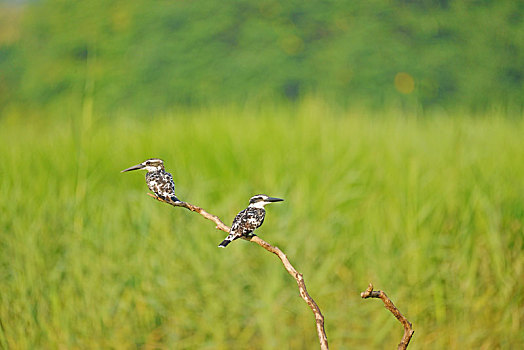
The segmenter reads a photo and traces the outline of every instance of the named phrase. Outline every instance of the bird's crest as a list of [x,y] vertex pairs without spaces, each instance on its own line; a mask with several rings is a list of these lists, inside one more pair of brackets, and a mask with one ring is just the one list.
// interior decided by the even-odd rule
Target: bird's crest
[[163,160],[156,158],[151,158],[141,163],[126,169],[121,172],[125,172],[134,170],[145,169],[149,172],[164,170],[164,165]]
[[272,197],[270,197],[264,194],[259,194],[252,197],[251,198],[249,202],[249,207],[253,207],[262,208],[266,205],[270,203],[276,202],[283,201],[283,199]]

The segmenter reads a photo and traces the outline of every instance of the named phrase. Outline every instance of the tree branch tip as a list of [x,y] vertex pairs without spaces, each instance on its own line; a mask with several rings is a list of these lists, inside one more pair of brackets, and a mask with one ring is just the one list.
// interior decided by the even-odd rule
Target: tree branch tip
[[398,320],[403,325],[404,329],[404,334],[401,341],[398,346],[398,350],[405,350],[409,344],[409,343],[414,332],[412,328],[412,325],[406,317],[401,314],[401,313],[384,291],[374,291],[372,283],[371,282],[366,290],[360,294],[362,298],[379,298],[383,301],[384,305]]
[[371,283],[369,283],[368,287],[365,291],[361,293],[361,298],[368,298],[370,297],[372,292],[373,292],[373,284]]

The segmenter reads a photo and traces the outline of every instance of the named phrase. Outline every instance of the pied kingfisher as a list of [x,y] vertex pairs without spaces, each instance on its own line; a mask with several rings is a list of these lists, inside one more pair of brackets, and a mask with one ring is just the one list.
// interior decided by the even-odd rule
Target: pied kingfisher
[[161,199],[171,198],[175,202],[180,200],[175,195],[175,187],[172,175],[165,171],[163,160],[155,158],[151,158],[141,163],[121,171],[124,172],[135,170],[144,169],[148,170],[145,176],[148,188],[157,195]]
[[245,209],[238,213],[234,219],[229,233],[225,240],[220,243],[219,247],[224,248],[234,240],[243,237],[249,237],[254,235],[252,232],[263,224],[265,216],[265,211],[264,206],[270,203],[275,202],[283,201],[283,199],[270,197],[264,194],[260,194],[252,197],[249,202],[249,206]]

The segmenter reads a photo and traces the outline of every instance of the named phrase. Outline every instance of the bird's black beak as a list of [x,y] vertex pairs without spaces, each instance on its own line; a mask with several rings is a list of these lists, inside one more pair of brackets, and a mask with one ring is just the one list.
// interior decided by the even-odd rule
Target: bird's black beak
[[277,202],[284,201],[283,199],[272,197],[268,197],[266,200],[269,202]]
[[136,165],[121,171],[123,174],[123,172],[127,172],[129,171],[143,169],[145,166],[143,164],[140,164]]

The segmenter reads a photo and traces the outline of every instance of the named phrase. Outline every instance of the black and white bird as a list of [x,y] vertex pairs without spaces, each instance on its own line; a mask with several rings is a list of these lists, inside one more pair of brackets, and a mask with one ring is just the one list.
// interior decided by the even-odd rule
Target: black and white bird
[[250,200],[248,207],[237,214],[233,222],[229,233],[225,240],[220,243],[219,247],[224,248],[230,243],[235,240],[242,237],[250,237],[254,235],[252,232],[263,224],[265,216],[265,211],[264,206],[271,203],[276,202],[283,201],[283,199],[271,197],[263,194],[253,196]]
[[175,187],[172,175],[165,171],[163,160],[156,158],[151,158],[141,163],[121,171],[122,172],[126,172],[134,170],[145,169],[147,170],[145,177],[148,188],[160,198],[163,199],[170,198],[174,201],[180,201],[175,195]]

